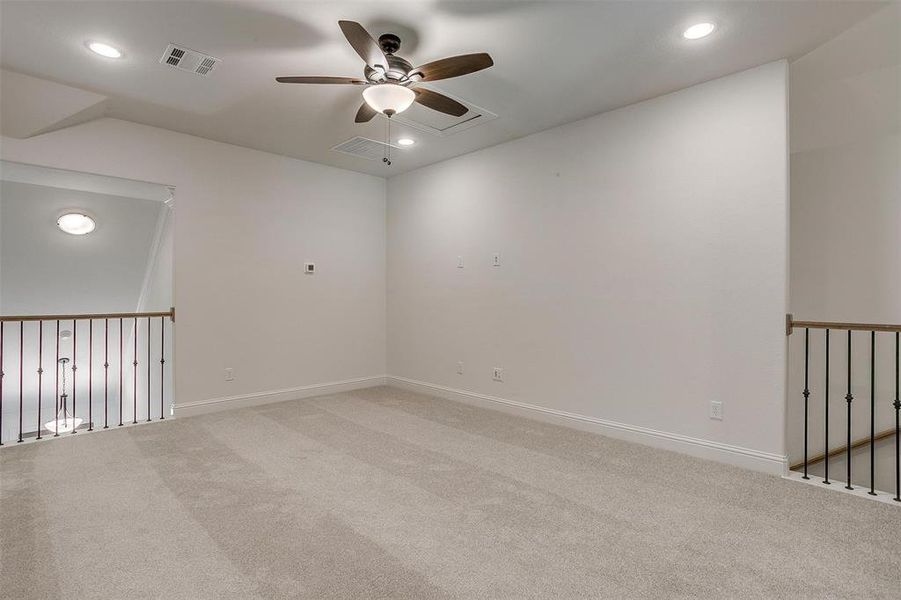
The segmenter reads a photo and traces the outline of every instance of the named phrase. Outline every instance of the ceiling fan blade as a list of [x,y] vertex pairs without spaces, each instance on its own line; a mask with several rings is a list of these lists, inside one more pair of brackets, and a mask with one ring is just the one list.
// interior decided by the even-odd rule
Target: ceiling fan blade
[[415,102],[419,103],[431,109],[457,117],[464,115],[469,110],[466,106],[440,93],[424,88],[416,88],[412,90],[416,93]]
[[343,21],[339,21],[339,26],[350,44],[358,54],[370,67],[374,68],[378,67],[385,71],[388,69],[388,61],[379,45],[359,23],[352,21]]
[[355,123],[363,123],[368,122],[377,114],[375,110],[371,108],[368,104],[364,102],[360,107],[356,115],[355,119]]
[[486,53],[477,53],[446,58],[431,62],[414,69],[411,74],[420,73],[423,81],[432,81],[460,76],[475,72],[490,67],[494,64],[492,58]]
[[291,76],[287,77],[277,77],[276,81],[280,83],[318,84],[341,84],[366,85],[368,82],[354,78],[346,77],[331,77],[309,76]]

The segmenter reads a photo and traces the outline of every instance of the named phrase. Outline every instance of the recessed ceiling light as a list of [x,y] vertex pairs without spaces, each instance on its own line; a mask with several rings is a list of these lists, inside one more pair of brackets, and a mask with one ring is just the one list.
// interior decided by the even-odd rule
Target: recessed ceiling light
[[710,34],[716,29],[714,23],[704,22],[693,25],[685,30],[683,33],[683,38],[690,40],[696,40],[705,37]]
[[98,42],[90,42],[87,47],[95,53],[107,58],[120,58],[122,55],[121,51],[114,47],[104,43]]
[[408,138],[401,138],[396,142],[401,146],[410,146],[415,144],[415,140]]
[[96,226],[95,220],[85,214],[72,212],[61,215],[57,222],[58,227],[66,233],[74,235],[84,235],[93,231]]

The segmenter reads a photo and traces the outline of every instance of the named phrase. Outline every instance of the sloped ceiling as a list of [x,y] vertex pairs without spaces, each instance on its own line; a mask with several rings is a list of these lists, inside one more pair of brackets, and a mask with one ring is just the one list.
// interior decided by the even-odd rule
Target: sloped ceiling
[[[60,314],[134,311],[138,304],[160,213],[165,205],[160,201],[132,198],[10,181],[0,181],[0,313],[8,315],[21,314]],[[77,209],[93,216],[98,224],[96,230],[88,235],[75,236],[64,233],[56,227],[56,219],[68,209]]]
[[0,76],[0,85],[3,91],[0,107],[0,134],[16,138],[26,138],[94,119],[104,115],[106,96],[72,87],[17,73],[4,70]]

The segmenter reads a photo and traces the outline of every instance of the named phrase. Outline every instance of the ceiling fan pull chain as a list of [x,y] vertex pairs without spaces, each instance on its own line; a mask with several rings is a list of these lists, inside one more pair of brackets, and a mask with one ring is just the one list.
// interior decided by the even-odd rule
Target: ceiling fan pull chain
[[387,167],[391,165],[390,154],[390,147],[391,149],[390,140],[390,126],[391,118],[388,114],[386,125],[386,138],[385,156],[383,160]]

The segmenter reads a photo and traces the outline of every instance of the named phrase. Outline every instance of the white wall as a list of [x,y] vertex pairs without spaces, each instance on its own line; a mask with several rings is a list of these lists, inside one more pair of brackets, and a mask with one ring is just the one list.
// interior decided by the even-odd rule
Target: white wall
[[[783,324],[787,293],[787,65],[777,62],[391,178],[388,187],[388,351],[390,375],[617,423],[674,435],[645,439],[691,452],[778,472],[784,455],[785,345]],[[710,400],[724,401],[725,420],[718,422],[707,417]],[[505,382],[491,381],[494,366],[504,368]],[[494,252],[500,252],[502,267],[491,267]],[[464,362],[464,375],[456,374],[457,361]]]
[[[894,3],[791,64],[791,310],[797,319],[883,323],[901,323],[901,138],[898,133],[901,102],[901,5]],[[859,333],[853,337],[853,439],[869,435],[870,373],[869,334]],[[803,331],[791,338],[788,437],[791,459],[800,461],[803,451]],[[846,340],[844,332],[834,332],[831,345],[830,447],[845,443]],[[811,332],[810,409],[810,452],[818,454],[824,447],[823,423],[824,409],[823,331]],[[893,426],[894,371],[892,334],[877,335],[877,430]],[[883,446],[886,459],[877,458],[877,486],[893,489],[893,459]],[[852,461],[857,483],[869,482],[867,453],[861,453],[862,461]]]
[[[3,159],[173,185],[176,189],[175,230],[175,303],[177,310],[175,359],[176,401],[181,406],[200,401],[382,375],[385,371],[385,182],[381,179],[113,119],[105,119],[25,140],[1,138],[0,153]],[[313,276],[302,275],[303,260],[316,260],[318,273]],[[224,368],[235,368],[235,382],[224,381]]]

